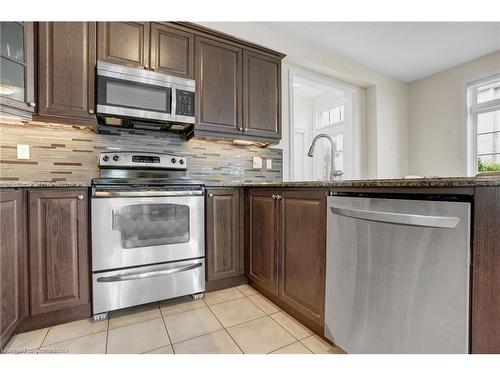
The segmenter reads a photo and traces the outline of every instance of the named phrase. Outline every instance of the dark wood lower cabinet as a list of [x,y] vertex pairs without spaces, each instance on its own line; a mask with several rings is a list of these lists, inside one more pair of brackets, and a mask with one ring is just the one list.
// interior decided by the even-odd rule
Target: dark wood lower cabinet
[[471,353],[481,354],[500,354],[500,187],[476,187],[474,195],[474,215],[472,285]]
[[77,306],[90,304],[89,286],[88,213],[87,190],[67,189],[62,190],[52,189],[50,190],[29,190],[30,228],[30,313],[34,315],[71,308]]
[[28,270],[27,257],[25,192],[22,190],[0,190],[0,278],[1,296],[0,319],[0,347],[3,347],[13,334],[18,324],[28,314]]
[[246,241],[247,271],[250,284],[318,334],[323,335],[326,246],[326,191],[309,189],[290,190],[250,189],[246,201]]

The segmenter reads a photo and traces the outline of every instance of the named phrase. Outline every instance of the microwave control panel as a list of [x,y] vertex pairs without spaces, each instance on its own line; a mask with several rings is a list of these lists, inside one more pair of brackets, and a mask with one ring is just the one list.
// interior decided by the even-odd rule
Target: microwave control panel
[[176,115],[186,116],[190,117],[194,117],[195,107],[195,93],[191,91],[182,90],[177,88],[176,93]]

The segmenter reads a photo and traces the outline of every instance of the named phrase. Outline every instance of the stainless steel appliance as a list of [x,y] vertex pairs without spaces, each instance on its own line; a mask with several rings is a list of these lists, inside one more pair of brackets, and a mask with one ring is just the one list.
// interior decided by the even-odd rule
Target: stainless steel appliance
[[191,130],[195,121],[195,80],[188,79],[121,65],[97,61],[97,111],[99,124],[115,125],[145,129],[164,130],[175,130],[183,133]]
[[91,204],[92,230],[93,313],[98,318],[109,311],[159,300],[191,294],[199,298],[205,289],[204,196],[203,182],[186,179],[186,158],[173,155],[141,152],[106,152],[100,154],[99,163],[100,169],[99,178],[93,180]]
[[341,196],[328,197],[327,272],[325,326],[325,336],[350,353],[468,353],[469,329],[470,203],[458,201],[411,200]]

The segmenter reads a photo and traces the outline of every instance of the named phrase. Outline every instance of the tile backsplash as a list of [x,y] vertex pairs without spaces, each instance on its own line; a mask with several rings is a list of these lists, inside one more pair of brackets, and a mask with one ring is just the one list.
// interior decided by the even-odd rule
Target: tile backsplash
[[[117,150],[157,152],[178,154],[187,158],[189,178],[203,180],[208,184],[248,182],[282,182],[282,150],[270,148],[259,148],[255,146],[238,146],[226,141],[207,140],[196,138],[186,141],[176,134],[115,128],[106,128],[97,135],[94,127],[39,123],[11,123],[0,119],[0,182],[56,182],[89,184],[90,180],[98,175],[97,159],[100,152]],[[265,169],[266,163],[264,159],[263,169],[252,169],[252,159],[255,155],[265,159],[272,159],[272,169]],[[17,144],[26,144],[30,146],[30,160],[17,160]]]

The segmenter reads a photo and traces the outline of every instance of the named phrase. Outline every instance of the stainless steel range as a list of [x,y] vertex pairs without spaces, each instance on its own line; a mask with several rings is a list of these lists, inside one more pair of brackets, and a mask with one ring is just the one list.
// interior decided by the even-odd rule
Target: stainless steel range
[[174,155],[142,152],[106,152],[100,154],[99,163],[100,170],[99,178],[93,180],[91,205],[92,231],[93,313],[95,319],[104,318],[107,312],[122,308],[190,294],[195,298],[201,298],[205,289],[204,197],[203,182],[186,179],[187,166],[185,158]]

